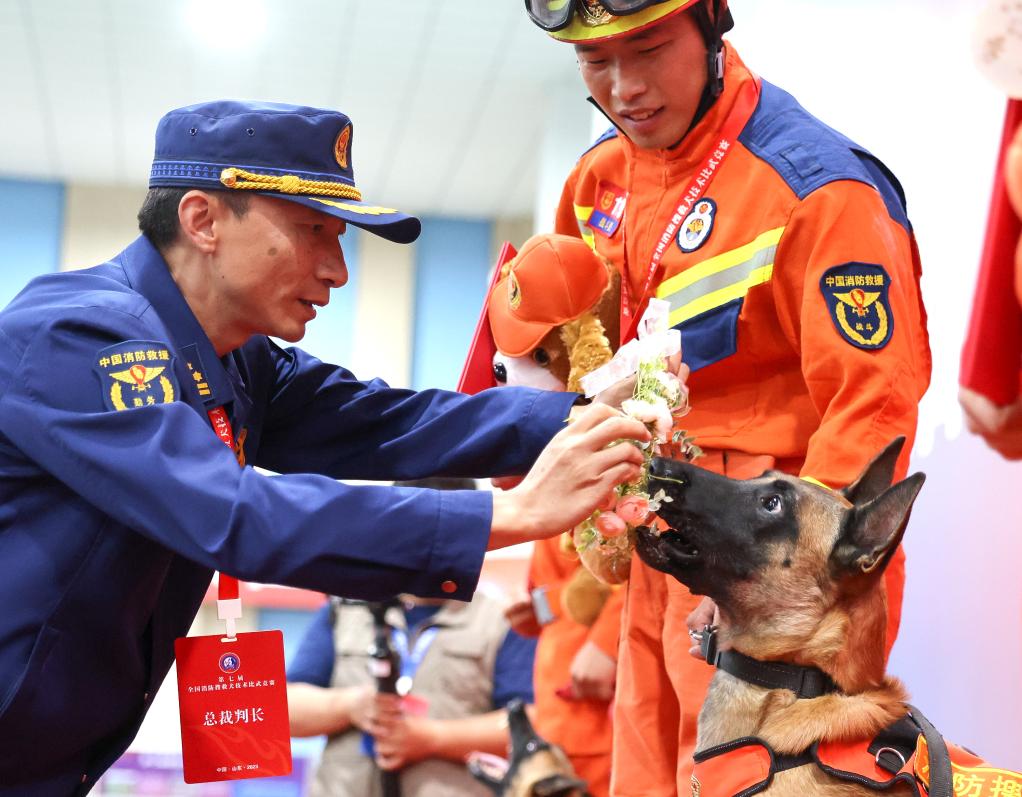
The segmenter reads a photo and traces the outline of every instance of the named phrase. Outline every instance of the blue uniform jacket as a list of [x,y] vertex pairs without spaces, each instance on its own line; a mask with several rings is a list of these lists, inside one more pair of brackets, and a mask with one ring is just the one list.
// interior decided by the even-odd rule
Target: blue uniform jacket
[[[173,661],[173,640],[187,632],[216,568],[245,580],[284,584],[368,600],[402,592],[468,599],[474,590],[488,538],[492,507],[490,494],[340,484],[335,479],[411,479],[433,474],[479,476],[523,472],[564,420],[575,396],[499,388],[471,398],[449,392],[393,390],[380,381],[360,382],[345,370],[258,336],[221,360],[217,356],[154,247],[141,237],[112,261],[88,270],[36,278],[0,315],[0,719],[0,795],[84,794],[129,744]],[[236,457],[213,432],[206,411],[222,405],[227,411],[249,467],[239,468]],[[267,476],[249,466],[259,465],[283,475]],[[458,586],[450,595],[440,588],[448,579]]]

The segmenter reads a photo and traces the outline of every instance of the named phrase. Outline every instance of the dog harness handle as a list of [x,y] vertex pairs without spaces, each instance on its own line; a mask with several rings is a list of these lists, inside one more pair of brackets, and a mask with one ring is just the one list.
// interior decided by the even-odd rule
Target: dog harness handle
[[954,797],[953,774],[950,754],[943,737],[927,718],[914,706],[908,705],[911,716],[919,727],[926,741],[928,752],[929,776],[929,786],[928,791],[929,797]]
[[906,704],[907,713],[882,730],[872,740],[816,741],[800,753],[780,754],[766,740],[756,737],[742,737],[694,753],[693,793],[708,797],[747,797],[768,788],[778,772],[810,764],[836,780],[856,784],[886,795],[897,784],[904,786],[916,797],[954,797],[954,778],[968,778],[969,793],[981,797],[1021,793],[1022,774],[992,767],[973,753],[945,742],[942,736],[917,708]]

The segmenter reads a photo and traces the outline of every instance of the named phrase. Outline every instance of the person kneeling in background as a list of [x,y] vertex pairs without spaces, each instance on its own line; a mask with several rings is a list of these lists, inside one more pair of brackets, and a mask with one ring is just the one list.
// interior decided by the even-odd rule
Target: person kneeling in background
[[[506,756],[509,740],[504,706],[515,697],[533,703],[532,671],[536,643],[511,631],[499,602],[477,592],[470,603],[400,595],[400,605],[388,610],[385,618],[394,629],[393,642],[403,661],[398,687],[405,697],[378,693],[369,668],[369,651],[374,635],[373,617],[367,605],[331,599],[314,618],[288,671],[288,695],[292,736],[328,735],[329,739],[309,793],[313,797],[377,797],[381,791],[380,770],[400,770],[401,797],[491,796],[489,789],[474,780],[463,764],[473,750]],[[435,478],[406,484],[437,489],[474,489],[472,480]],[[374,759],[362,737],[366,734],[373,736]]]

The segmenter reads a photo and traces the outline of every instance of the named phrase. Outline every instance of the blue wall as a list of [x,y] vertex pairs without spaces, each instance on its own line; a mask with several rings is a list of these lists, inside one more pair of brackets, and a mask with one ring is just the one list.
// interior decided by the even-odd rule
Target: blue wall
[[9,180],[0,179],[0,307],[5,306],[34,276],[59,270],[64,204],[64,188],[62,183]]
[[416,275],[412,383],[413,389],[434,388],[455,389],[486,291],[491,249],[492,226],[490,222],[433,218],[423,218],[423,233],[416,243],[415,260]]

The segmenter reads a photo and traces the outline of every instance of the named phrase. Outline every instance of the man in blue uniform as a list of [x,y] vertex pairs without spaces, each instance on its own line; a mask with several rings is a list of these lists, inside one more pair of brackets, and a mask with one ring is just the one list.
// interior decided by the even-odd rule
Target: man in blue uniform
[[[48,275],[33,281],[0,315],[0,617],[0,795],[84,795],[131,741],[173,660],[173,639],[186,633],[216,569],[237,577],[368,599],[404,592],[466,600],[474,589],[485,549],[555,534],[587,515],[614,484],[634,477],[642,458],[633,446],[607,446],[617,438],[648,439],[645,429],[604,406],[571,407],[577,396],[506,389],[471,397],[437,391],[394,390],[270,341],[266,334],[296,342],[331,290],[347,281],[339,238],[348,222],[403,244],[418,237],[419,220],[363,202],[351,169],[352,122],[341,113],[293,106],[219,102],[173,110],[159,122],[149,194],[139,216],[143,235],[109,262],[85,271]],[[409,479],[432,475],[502,475],[529,471],[520,486],[503,493],[340,485],[335,479]],[[259,465],[283,475],[268,477],[247,466]]]

